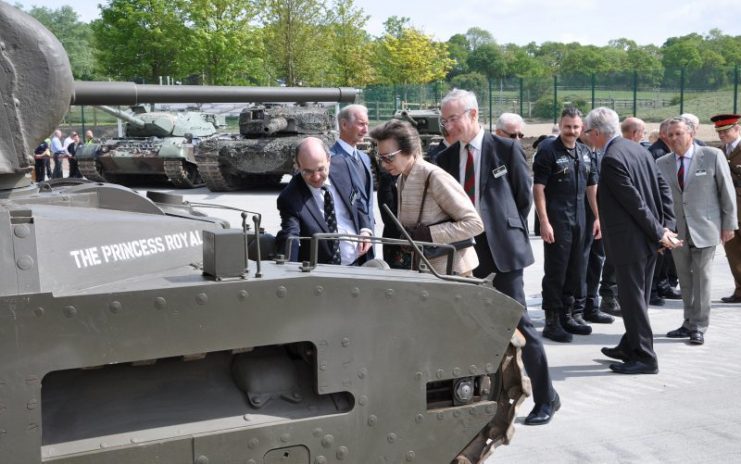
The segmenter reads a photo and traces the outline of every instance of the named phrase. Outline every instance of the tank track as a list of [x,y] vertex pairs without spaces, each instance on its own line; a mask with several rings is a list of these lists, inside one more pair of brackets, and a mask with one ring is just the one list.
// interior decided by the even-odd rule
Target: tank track
[[91,159],[93,160],[88,159],[84,160],[78,160],[78,164],[81,174],[86,178],[92,181],[101,182],[110,182],[97,167],[97,160]]
[[210,191],[217,192],[225,192],[240,190],[241,185],[235,185],[226,178],[221,171],[217,162],[205,162],[198,164],[198,170],[201,177]]
[[461,452],[451,464],[483,464],[491,455],[497,446],[509,444],[514,434],[514,423],[519,407],[526,397],[530,396],[532,388],[530,380],[525,374],[521,355],[525,340],[518,330],[516,330],[505,353],[493,383],[492,393],[497,402],[497,410],[495,416]]
[[193,170],[189,172],[187,162],[183,160],[164,160],[164,170],[168,179],[175,187],[182,188],[194,188],[202,186],[204,183],[198,169],[193,166]]

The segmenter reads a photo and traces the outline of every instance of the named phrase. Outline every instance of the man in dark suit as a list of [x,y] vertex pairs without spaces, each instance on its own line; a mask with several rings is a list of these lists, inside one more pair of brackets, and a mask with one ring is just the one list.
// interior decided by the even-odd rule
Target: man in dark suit
[[671,230],[675,228],[671,194],[668,185],[659,173],[649,152],[639,144],[619,136],[620,126],[618,115],[610,108],[599,107],[589,113],[585,121],[585,128],[594,144],[604,151],[598,188],[598,201],[604,246],[607,256],[615,266],[620,306],[622,310],[625,332],[616,348],[602,348],[602,354],[624,362],[611,364],[610,369],[617,373],[630,374],[654,374],[658,372],[658,363],[653,347],[653,335],[647,311],[654,268],[658,250],[663,247],[670,249],[682,244]]
[[438,156],[437,164],[462,183],[484,221],[485,232],[476,237],[476,249],[480,263],[474,271],[474,276],[484,278],[495,272],[493,283],[495,288],[523,305],[523,315],[517,327],[527,340],[522,354],[525,368],[532,382],[535,406],[525,420],[526,425],[547,424],[560,407],[560,399],[551,382],[547,360],[541,340],[528,315],[524,291],[523,269],[535,261],[529,241],[526,221],[532,202],[529,170],[522,147],[517,141],[492,135],[480,126],[477,99],[472,92],[456,89],[447,94],[442,101],[441,122],[456,142]]
[[[278,197],[277,204],[281,219],[281,229],[276,236],[276,246],[279,253],[284,252],[289,237],[309,237],[316,233],[329,233],[352,234],[372,236],[365,214],[359,214],[360,206],[359,195],[353,188],[348,178],[337,173],[333,166],[330,170],[330,153],[324,142],[317,138],[307,137],[296,147],[295,162],[299,172],[294,176]],[[370,248],[370,242],[357,243],[344,240],[320,240],[318,251],[318,261],[322,263],[347,265],[360,263]],[[289,261],[302,261],[309,260],[310,244],[292,240]]]

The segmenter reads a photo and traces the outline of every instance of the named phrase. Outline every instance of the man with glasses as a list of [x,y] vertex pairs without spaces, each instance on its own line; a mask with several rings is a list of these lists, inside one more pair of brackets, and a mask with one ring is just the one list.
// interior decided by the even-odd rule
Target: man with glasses
[[[589,250],[586,246],[588,233],[598,240],[600,235],[596,196],[597,188],[597,172],[591,162],[591,152],[588,147],[577,141],[582,129],[581,113],[577,108],[570,107],[563,110],[559,123],[560,132],[559,137],[542,142],[534,159],[533,166],[534,180],[533,191],[535,204],[540,224],[540,231],[544,244],[544,274],[542,286],[543,308],[546,314],[546,322],[542,336],[558,342],[572,342],[572,334],[589,335],[593,331],[583,318],[586,290],[586,272]],[[588,224],[586,218],[586,201],[592,212],[593,222]]]
[[523,305],[523,313],[517,328],[527,340],[522,352],[524,366],[532,382],[535,406],[525,420],[525,425],[539,425],[548,423],[560,406],[560,399],[551,382],[546,355],[541,341],[528,315],[524,290],[523,269],[535,261],[528,236],[526,220],[532,204],[529,168],[521,145],[510,138],[503,138],[485,131],[478,122],[479,113],[477,99],[473,92],[455,89],[442,99],[441,123],[456,142],[438,156],[437,164],[461,182],[484,222],[485,232],[475,237],[479,266],[473,271],[476,277],[485,278],[494,273],[493,286]]
[[514,139],[517,140],[521,140],[524,136],[523,132],[524,122],[520,115],[513,113],[502,113],[497,120],[496,125],[495,134],[501,137]]
[[[359,196],[355,194],[349,178],[338,174],[336,170],[330,170],[330,153],[323,141],[314,137],[307,137],[298,144],[295,153],[295,163],[298,171],[277,198],[277,204],[281,219],[281,228],[276,237],[277,253],[284,253],[289,239],[299,237],[310,237],[316,233],[333,233],[372,236],[366,215],[360,213],[361,208]],[[320,240],[318,250],[318,263],[348,265],[359,264],[364,260],[371,246],[370,242],[356,242],[344,240]],[[286,258],[291,261],[309,261],[310,246],[308,241],[291,240],[290,254]]]

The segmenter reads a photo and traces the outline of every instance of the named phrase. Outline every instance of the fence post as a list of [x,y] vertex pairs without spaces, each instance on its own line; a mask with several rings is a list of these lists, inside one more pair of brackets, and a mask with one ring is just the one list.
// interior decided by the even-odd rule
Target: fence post
[[637,70],[634,70],[633,79],[633,116],[637,118],[637,95],[638,77]]
[[81,135],[82,133],[81,139],[84,143],[85,140],[84,135],[86,131],[85,122],[84,104],[80,106],[81,122]]
[[524,80],[521,76],[519,79],[520,95],[520,114],[522,117],[524,110],[524,102],[523,104],[524,96]]
[[684,96],[685,74],[685,69],[684,65],[681,69],[680,78],[680,115],[685,113],[684,112]]
[[737,64],[735,65],[734,76],[734,86],[733,109],[733,113],[737,115],[738,107],[738,97],[739,75],[739,65]]
[[592,73],[591,76],[591,107],[593,110],[596,106],[595,104],[596,98],[595,99],[596,92],[595,94],[596,81],[596,77],[594,73]]
[[553,75],[554,81],[554,90],[553,111],[553,123],[556,124],[557,122],[558,100],[557,93],[557,88],[558,80],[557,75]]
[[493,130],[493,110],[492,83],[491,78],[487,78],[488,82],[489,104],[489,131],[492,132]]

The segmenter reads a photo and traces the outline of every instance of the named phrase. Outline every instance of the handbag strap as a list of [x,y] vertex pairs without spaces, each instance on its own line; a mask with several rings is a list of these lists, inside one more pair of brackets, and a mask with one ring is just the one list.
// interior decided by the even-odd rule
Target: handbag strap
[[432,173],[430,172],[426,178],[423,193],[419,212],[418,217],[416,224],[417,227],[421,224],[421,220],[424,208],[426,197],[429,185],[430,179],[430,177]]

